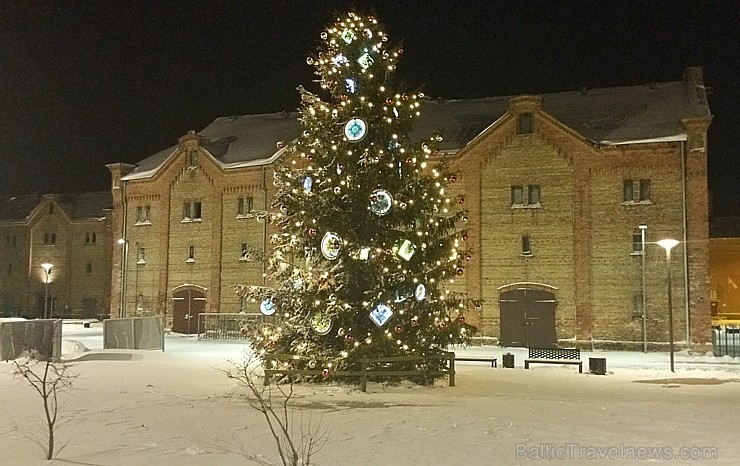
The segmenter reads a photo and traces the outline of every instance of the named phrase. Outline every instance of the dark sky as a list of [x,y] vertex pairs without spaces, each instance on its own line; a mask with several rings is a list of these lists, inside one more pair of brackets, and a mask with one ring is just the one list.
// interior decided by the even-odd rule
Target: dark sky
[[349,6],[356,5],[360,12],[375,12],[393,41],[405,47],[398,73],[405,83],[434,97],[466,98],[525,93],[541,93],[680,80],[686,66],[703,66],[714,119],[709,135],[710,183],[716,215],[740,214],[740,115],[740,3],[736,1],[500,1],[291,1],[283,0],[206,2],[10,0],[0,3],[0,186],[0,194],[108,190],[110,181],[105,164],[116,162],[133,163],[174,144],[189,129],[201,130],[218,116],[295,110],[298,106],[297,85],[312,88],[313,74],[305,59],[318,44],[320,31]]

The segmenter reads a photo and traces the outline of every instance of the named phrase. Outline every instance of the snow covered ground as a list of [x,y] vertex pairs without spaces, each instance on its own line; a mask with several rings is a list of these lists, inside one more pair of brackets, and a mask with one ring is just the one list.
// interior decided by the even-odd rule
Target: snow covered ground
[[[329,441],[314,459],[317,465],[375,465],[604,464],[736,464],[740,455],[738,404],[740,389],[740,359],[676,353],[676,374],[670,372],[667,353],[583,352],[584,372],[588,370],[588,357],[606,357],[608,375],[579,374],[575,366],[537,365],[526,371],[521,366],[527,350],[492,347],[472,347],[455,352],[498,357],[497,370],[485,363],[457,362],[457,386],[449,388],[445,380],[432,387],[369,385],[367,394],[345,385],[297,385],[296,400],[299,410],[330,428]],[[74,361],[72,371],[79,375],[61,411],[57,445],[64,447],[51,464],[142,465],[215,465],[256,464],[247,458],[253,454],[267,463],[280,464],[270,433],[260,414],[249,407],[243,395],[230,396],[235,384],[221,372],[229,359],[241,360],[245,347],[241,342],[198,341],[194,336],[168,335],[165,351],[102,350],[102,324],[94,323],[90,328],[71,322],[64,324],[63,358]],[[43,439],[43,412],[39,396],[21,381],[12,378],[12,363],[0,362],[0,464],[33,465],[46,463],[43,449],[33,441]],[[501,369],[501,354],[514,353],[516,369]]]

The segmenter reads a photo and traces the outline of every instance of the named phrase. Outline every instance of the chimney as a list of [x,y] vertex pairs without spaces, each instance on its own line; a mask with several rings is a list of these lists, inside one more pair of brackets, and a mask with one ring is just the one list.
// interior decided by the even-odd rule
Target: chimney
[[686,67],[684,74],[684,79],[688,82],[694,84],[703,84],[704,80],[703,79],[703,68],[699,66],[694,67]]

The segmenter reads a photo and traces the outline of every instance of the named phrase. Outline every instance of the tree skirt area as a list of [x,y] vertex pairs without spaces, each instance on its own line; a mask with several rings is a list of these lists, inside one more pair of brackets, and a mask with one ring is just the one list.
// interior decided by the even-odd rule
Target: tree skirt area
[[[618,368],[603,376],[579,373],[574,366],[537,365],[528,370],[495,368],[485,363],[458,363],[456,387],[449,387],[445,379],[428,388],[405,383],[395,386],[369,384],[367,394],[342,383],[295,385],[295,418],[320,422],[329,429],[329,441],[313,459],[317,465],[444,465],[535,464],[561,460],[560,464],[593,464],[618,459],[620,464],[673,463],[684,457],[703,464],[735,464],[740,455],[737,398],[740,388],[740,373],[736,360],[725,364],[705,365],[703,369],[682,369]],[[168,338],[168,351],[96,350],[64,354],[78,376],[60,411],[56,445],[63,447],[51,464],[148,465],[223,465],[263,463],[281,464],[268,428],[260,413],[249,407],[243,391],[232,393],[236,384],[223,374],[228,359],[242,360],[244,344],[198,341],[194,337]],[[24,381],[12,378],[13,363],[0,362],[0,463],[16,465],[46,464],[44,451],[35,441],[44,442],[42,400]],[[66,343],[65,348],[81,349],[79,344]]]

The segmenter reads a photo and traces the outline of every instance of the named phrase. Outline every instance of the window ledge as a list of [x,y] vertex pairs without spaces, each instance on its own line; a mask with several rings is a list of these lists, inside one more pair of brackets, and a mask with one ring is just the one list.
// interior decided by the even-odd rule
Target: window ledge
[[256,217],[254,216],[256,215],[252,212],[248,212],[250,213],[242,214],[237,214],[236,217],[238,219],[248,219]]
[[537,203],[535,204],[513,204],[509,207],[514,210],[523,209],[537,209],[542,208],[542,207],[541,203]]
[[192,221],[192,222],[197,223],[199,223],[203,221],[202,218],[194,218]]
[[188,217],[186,217],[181,220],[181,223],[192,223],[192,220]]
[[138,260],[137,263],[137,265],[142,265],[146,264],[146,261],[144,260]]
[[530,253],[520,253],[520,257],[528,258],[533,257],[533,255],[530,251]]
[[135,224],[135,226],[140,226],[151,225],[151,221],[147,221],[149,220],[145,221],[137,221]]
[[620,205],[627,206],[648,205],[652,205],[654,203],[650,200],[646,200],[642,201],[623,201]]
[[189,258],[184,262],[189,263],[194,263],[195,261],[195,259],[193,258]]
[[632,251],[630,254],[630,256],[642,256],[645,254],[641,251]]

